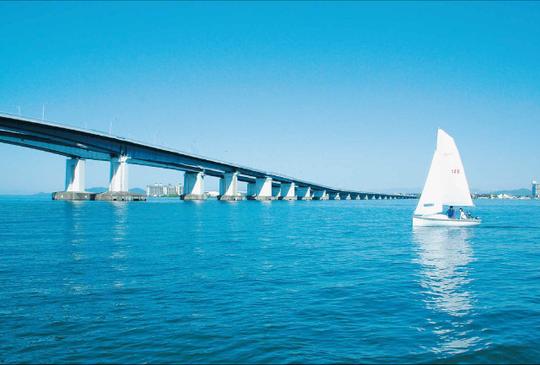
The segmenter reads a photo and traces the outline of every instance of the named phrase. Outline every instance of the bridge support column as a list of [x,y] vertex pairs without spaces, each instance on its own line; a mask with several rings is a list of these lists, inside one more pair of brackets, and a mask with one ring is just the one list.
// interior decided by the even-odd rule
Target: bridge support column
[[96,200],[115,201],[142,201],[146,200],[146,196],[142,194],[129,193],[128,184],[128,166],[127,164],[128,156],[124,155],[121,155],[110,159],[110,177],[108,191],[104,193],[96,195]]
[[313,193],[313,199],[316,200],[328,200],[328,195],[326,192],[326,190],[314,190]]
[[218,199],[224,201],[232,201],[243,200],[242,196],[238,192],[238,172],[230,172],[225,174],[220,180],[220,194]]
[[294,182],[290,182],[292,183],[281,183],[281,191],[279,199],[284,200],[295,200],[297,199],[296,192],[296,187]]
[[119,157],[111,159],[110,164],[110,179],[108,191],[113,193],[122,192],[128,192],[128,175],[127,160],[127,156],[119,156]]
[[77,158],[71,158],[66,160],[66,167],[65,192],[85,192],[85,160]]
[[186,171],[184,174],[184,189],[180,199],[184,200],[202,200],[206,199],[206,195],[204,191],[204,172],[196,172]]
[[351,200],[351,195],[347,193],[348,194],[344,194],[343,200]]
[[70,158],[66,160],[65,190],[62,192],[56,192],[52,194],[53,200],[91,200],[96,195],[85,192],[85,160],[77,158]]
[[253,200],[262,200],[260,201],[269,200],[274,200],[272,193],[272,179],[269,177],[256,178],[255,183],[248,184],[248,199]]
[[299,200],[312,200],[312,194],[311,187],[307,186],[305,187],[298,187],[297,190],[297,196]]

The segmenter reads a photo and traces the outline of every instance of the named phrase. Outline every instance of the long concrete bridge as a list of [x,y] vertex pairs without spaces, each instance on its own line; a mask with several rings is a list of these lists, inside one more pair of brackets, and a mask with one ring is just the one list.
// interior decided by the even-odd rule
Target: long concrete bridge
[[[238,181],[247,182],[247,199],[258,200],[313,200],[338,199],[342,200],[355,199],[407,199],[413,196],[356,191],[331,187],[279,174],[156,146],[98,132],[38,120],[0,113],[0,142],[21,146],[61,155],[66,157],[65,191],[53,194],[53,199],[68,200],[88,200],[96,198],[102,200],[136,200],[140,198],[128,192],[128,163],[184,171],[184,191],[181,197],[186,200],[198,200],[205,199],[204,181],[205,175],[220,178],[220,200],[240,200],[244,197],[238,192]],[[96,196],[85,191],[85,163],[87,159],[106,161],[110,162],[110,178],[107,192]]]

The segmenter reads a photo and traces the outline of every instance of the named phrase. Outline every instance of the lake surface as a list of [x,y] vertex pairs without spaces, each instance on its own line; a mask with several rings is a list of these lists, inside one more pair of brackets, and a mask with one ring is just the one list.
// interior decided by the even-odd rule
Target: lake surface
[[75,202],[50,201],[48,197],[3,197],[0,203],[0,362],[171,362],[310,363],[333,362],[540,362],[540,201],[478,201],[474,212],[483,218],[484,225],[473,228],[411,228],[411,215],[417,201],[235,202],[183,202],[175,200],[154,200],[143,203]]

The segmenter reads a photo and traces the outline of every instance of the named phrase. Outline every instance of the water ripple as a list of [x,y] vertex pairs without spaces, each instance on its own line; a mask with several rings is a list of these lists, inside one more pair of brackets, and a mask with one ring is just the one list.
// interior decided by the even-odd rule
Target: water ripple
[[0,362],[25,362],[86,363],[90,362],[155,363],[256,363],[397,362],[530,363],[539,361],[540,296],[538,232],[539,202],[479,202],[478,214],[487,222],[478,229],[412,229],[410,219],[414,201],[290,202],[222,204],[216,201],[193,204],[172,200],[153,201],[143,204],[74,203],[12,197],[0,199],[0,332]]

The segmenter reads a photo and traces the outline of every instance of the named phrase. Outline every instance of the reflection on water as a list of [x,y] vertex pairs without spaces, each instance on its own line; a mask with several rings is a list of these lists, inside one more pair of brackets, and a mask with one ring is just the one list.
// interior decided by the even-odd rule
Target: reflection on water
[[[111,285],[118,288],[124,286],[121,273],[127,269],[125,261],[129,247],[127,240],[127,229],[128,205],[124,202],[116,202],[106,203],[98,207],[99,211],[89,211],[87,202],[65,202],[63,208],[65,225],[63,230],[64,240],[67,244],[65,249],[69,259],[62,268],[63,280],[67,289],[74,294],[87,294],[90,289],[98,286],[94,280],[96,274],[95,260],[103,254],[109,258],[110,268],[117,273],[112,279]],[[89,220],[91,214],[99,214],[106,218],[106,223],[101,226],[92,224]],[[94,236],[93,232],[101,232]]]
[[74,201],[72,202],[65,202],[64,206],[65,220],[66,227],[63,231],[66,236],[66,242],[69,242],[73,248],[76,248],[78,244],[84,243],[83,210],[83,202]]
[[427,320],[440,341],[438,345],[431,350],[435,352],[454,353],[461,353],[473,346],[479,339],[471,334],[473,304],[474,306],[473,293],[468,289],[469,277],[469,265],[474,259],[473,252],[469,242],[473,233],[472,229],[452,228],[416,227],[413,231],[413,240],[417,244],[418,262],[421,266],[421,275],[419,283],[423,289],[424,300],[426,307],[432,314]]
[[113,241],[121,241],[125,240],[126,233],[127,211],[127,204],[124,202],[112,202],[113,208],[113,215],[114,219],[112,223],[113,225]]
[[178,200],[151,200],[144,204],[116,202],[64,202],[0,197],[0,334],[0,363],[35,363],[45,358],[54,363],[203,363],[283,363],[288,362],[311,363],[389,362],[402,363],[533,363],[539,358],[540,328],[538,230],[511,230],[495,226],[533,226],[540,218],[540,201],[514,202],[485,201],[484,217],[494,225],[487,229],[409,229],[412,201],[345,203],[330,201],[317,203],[291,202],[270,204],[226,203],[210,200],[203,203],[189,203]]
[[64,239],[67,244],[63,247],[66,251],[66,254],[69,259],[66,263],[65,267],[61,268],[61,278],[67,291],[75,295],[83,295],[88,293],[89,287],[89,283],[85,282],[83,272],[80,268],[86,260],[85,247],[87,240],[85,233],[86,228],[84,220],[84,206],[85,202],[75,201],[70,201],[66,202],[62,202],[63,211],[65,215],[63,233],[65,237]]
[[[127,232],[127,220],[128,206],[126,202],[112,202],[113,208],[112,233],[112,252],[110,257],[112,269],[120,273],[126,270],[125,259],[127,255],[127,244],[126,240]],[[117,288],[121,288],[125,286],[125,282],[122,279],[121,275],[114,275],[114,279],[113,286]]]

